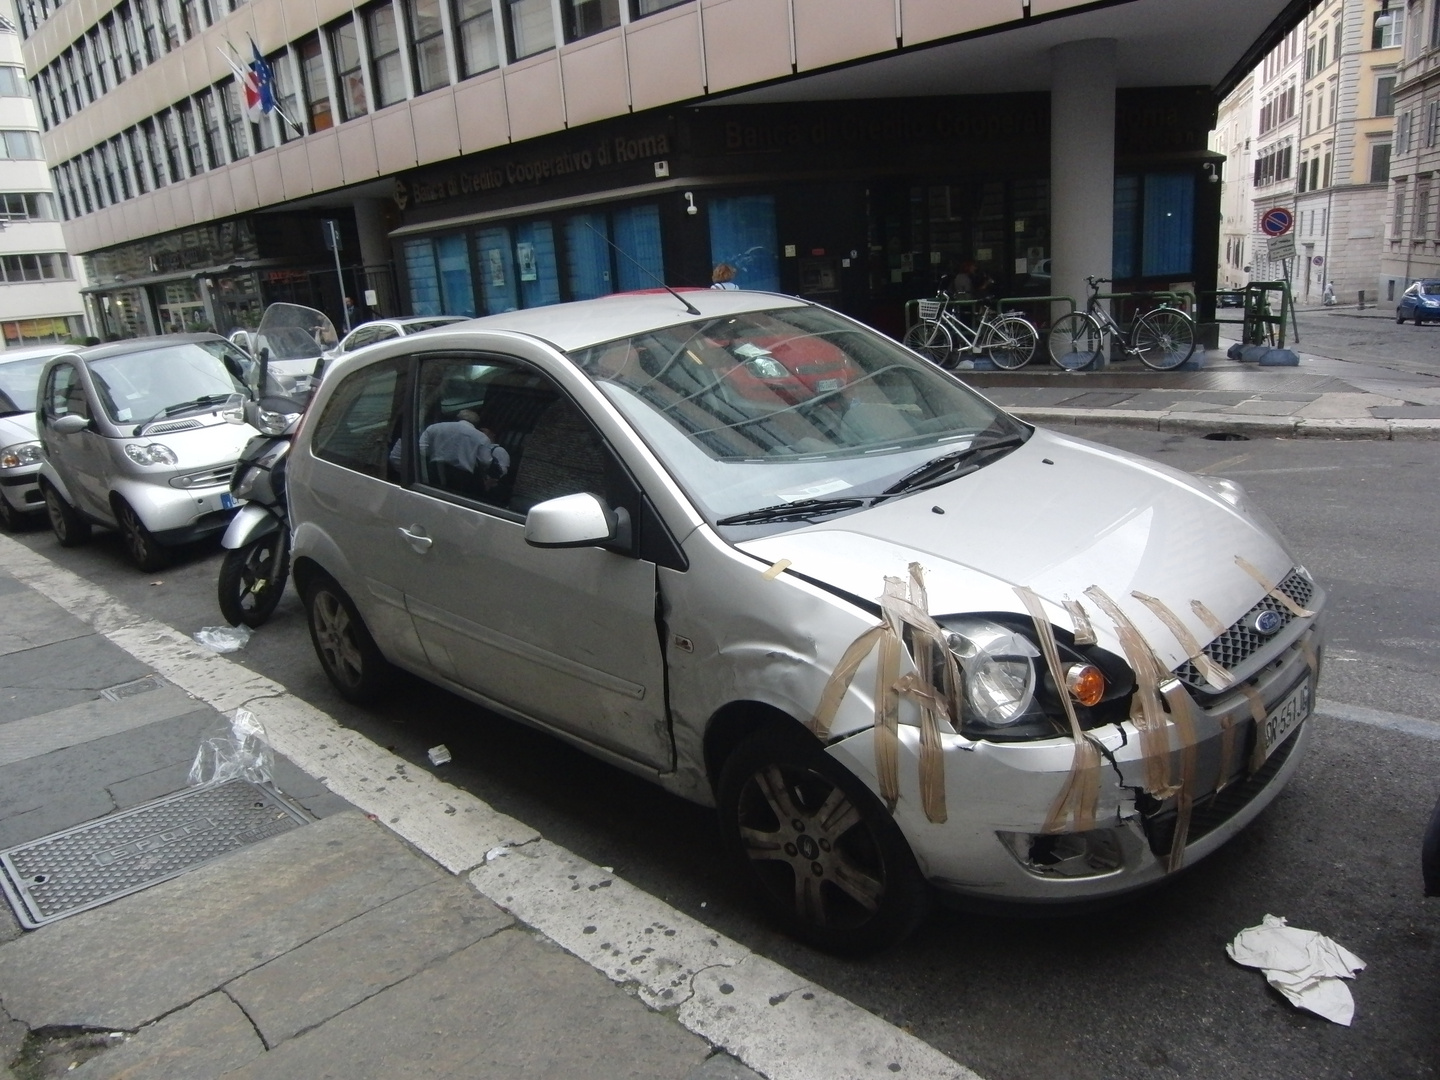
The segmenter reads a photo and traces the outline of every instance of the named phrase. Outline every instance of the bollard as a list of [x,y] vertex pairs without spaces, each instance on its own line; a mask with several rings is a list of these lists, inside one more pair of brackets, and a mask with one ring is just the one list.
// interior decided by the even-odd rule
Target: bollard
[[1358,294],[1358,310],[1364,310],[1365,306],[1365,293],[1362,289]]

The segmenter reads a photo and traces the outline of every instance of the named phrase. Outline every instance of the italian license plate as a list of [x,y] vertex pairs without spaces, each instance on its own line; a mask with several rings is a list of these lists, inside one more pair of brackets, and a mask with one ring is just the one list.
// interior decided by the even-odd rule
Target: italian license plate
[[816,392],[827,392],[839,389],[842,384],[842,380],[838,378],[829,378],[816,381]]
[[1312,708],[1312,681],[1308,677],[1290,693],[1280,704],[1267,715],[1259,733],[1266,759],[1308,717]]
[[232,509],[238,504],[232,494],[228,492],[225,492],[220,495],[220,504],[222,509]]

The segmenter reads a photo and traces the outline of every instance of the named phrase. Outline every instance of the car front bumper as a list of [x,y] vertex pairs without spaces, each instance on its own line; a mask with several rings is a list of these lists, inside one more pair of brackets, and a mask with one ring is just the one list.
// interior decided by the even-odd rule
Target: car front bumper
[[38,513],[44,510],[44,500],[38,484],[40,466],[38,464],[8,472],[0,477],[0,494],[18,513]]

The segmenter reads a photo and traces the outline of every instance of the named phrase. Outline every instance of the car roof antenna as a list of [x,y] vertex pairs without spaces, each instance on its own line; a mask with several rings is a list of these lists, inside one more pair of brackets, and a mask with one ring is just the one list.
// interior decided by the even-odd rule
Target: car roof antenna
[[691,315],[702,316],[701,312],[686,300],[652,271],[621,248],[587,221],[585,223],[587,228],[635,266],[673,296]]

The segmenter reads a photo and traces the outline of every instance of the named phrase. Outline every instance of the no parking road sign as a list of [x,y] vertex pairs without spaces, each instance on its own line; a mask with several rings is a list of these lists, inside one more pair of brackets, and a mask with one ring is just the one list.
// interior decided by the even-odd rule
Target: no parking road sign
[[1260,220],[1260,228],[1268,237],[1276,237],[1284,235],[1290,231],[1294,223],[1294,214],[1289,208],[1276,207],[1268,210],[1263,213]]

